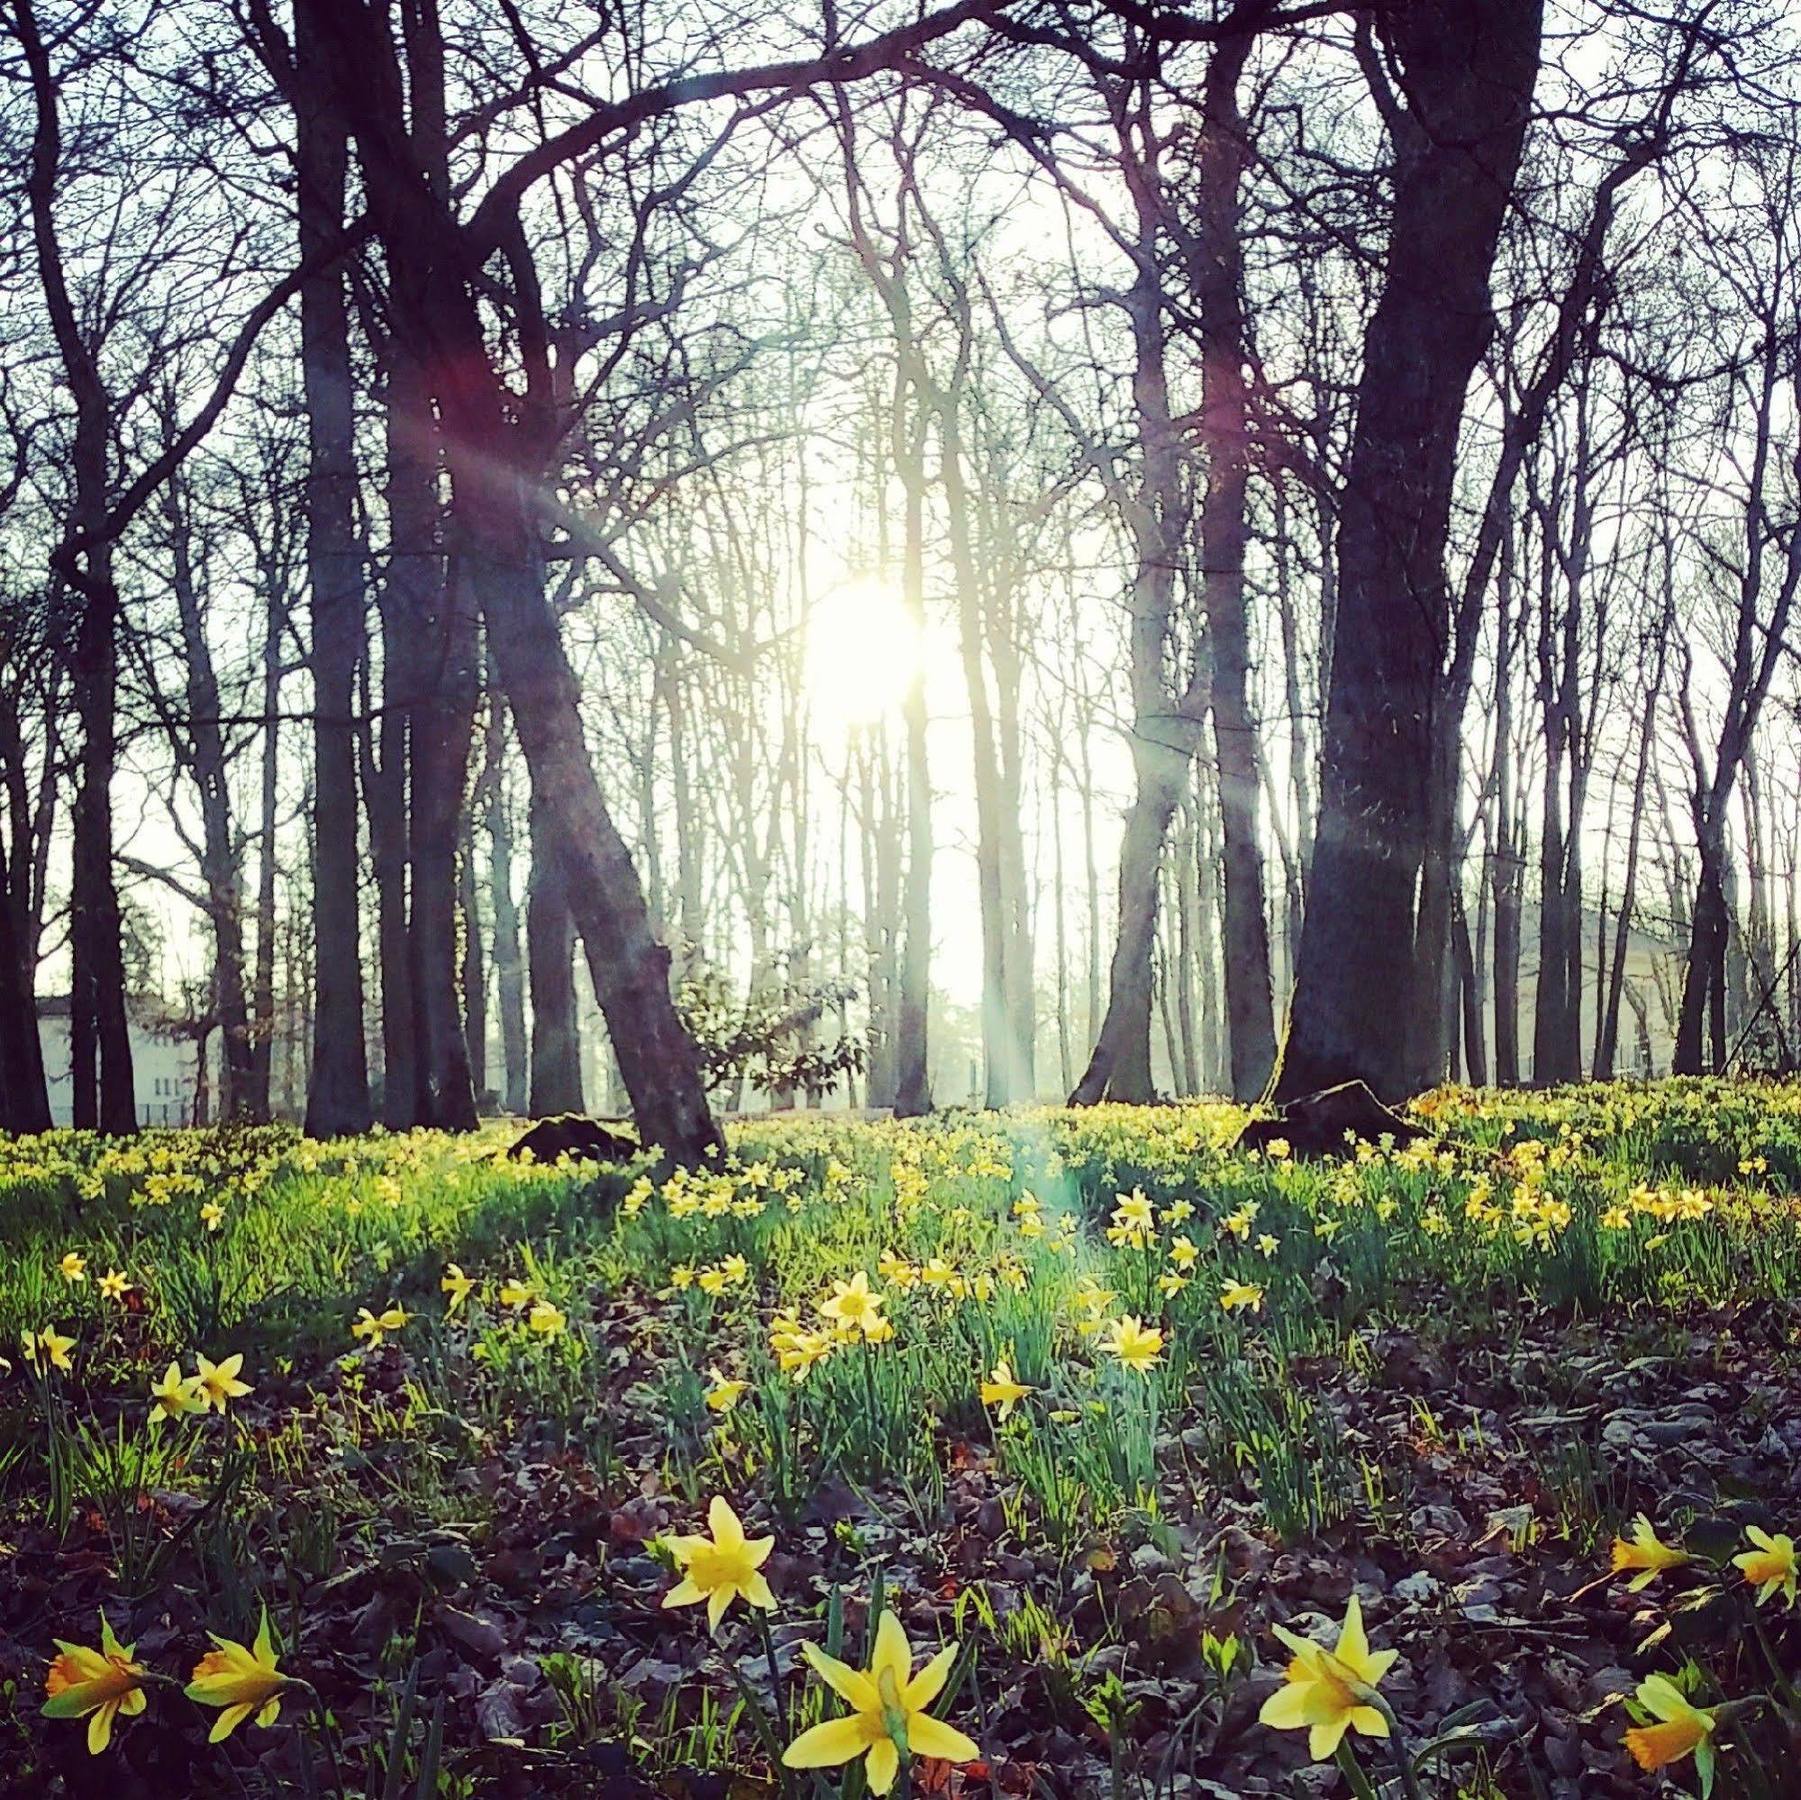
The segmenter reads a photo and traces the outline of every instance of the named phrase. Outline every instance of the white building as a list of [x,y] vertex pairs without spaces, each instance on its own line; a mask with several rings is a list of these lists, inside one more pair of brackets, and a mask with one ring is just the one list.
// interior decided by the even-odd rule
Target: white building
[[[196,1046],[193,1039],[176,1035],[162,1014],[134,1003],[128,1014],[138,1124],[178,1126],[192,1123],[196,1092]],[[69,1000],[65,995],[38,1000],[39,1026],[52,1120],[59,1127],[73,1124]]]

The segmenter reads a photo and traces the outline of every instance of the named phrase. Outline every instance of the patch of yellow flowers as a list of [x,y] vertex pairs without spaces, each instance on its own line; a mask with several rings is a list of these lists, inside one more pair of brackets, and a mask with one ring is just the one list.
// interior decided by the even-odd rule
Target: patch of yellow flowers
[[[58,1653],[46,1670],[43,1715],[53,1719],[87,1719],[87,1749],[97,1756],[110,1746],[115,1719],[134,1717],[146,1711],[148,1686],[165,1681],[134,1659],[134,1646],[120,1643],[103,1611],[99,1649],[56,1639]],[[219,1710],[208,1741],[218,1744],[253,1715],[258,1726],[271,1727],[277,1720],[283,1693],[292,1686],[305,1686],[280,1668],[266,1612],[251,1646],[210,1633],[214,1647],[199,1658],[183,1691],[198,1704]]]

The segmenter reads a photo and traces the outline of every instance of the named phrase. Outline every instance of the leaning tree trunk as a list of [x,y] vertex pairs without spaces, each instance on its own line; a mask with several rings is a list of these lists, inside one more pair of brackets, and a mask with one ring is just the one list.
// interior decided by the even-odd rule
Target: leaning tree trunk
[[1416,992],[1414,902],[1427,834],[1441,650],[1450,620],[1444,561],[1464,391],[1492,330],[1488,276],[1518,165],[1539,58],[1542,7],[1533,0],[1413,0],[1382,15],[1377,27],[1402,70],[1406,104],[1393,121],[1395,190],[1383,292],[1366,330],[1356,426],[1340,504],[1337,608],[1324,739],[1323,792],[1290,1029],[1277,1090],[1285,1098],[1361,1078],[1385,1099],[1401,1098],[1410,1085],[1408,1022],[1414,1004],[1438,1005],[1437,972],[1427,993]]

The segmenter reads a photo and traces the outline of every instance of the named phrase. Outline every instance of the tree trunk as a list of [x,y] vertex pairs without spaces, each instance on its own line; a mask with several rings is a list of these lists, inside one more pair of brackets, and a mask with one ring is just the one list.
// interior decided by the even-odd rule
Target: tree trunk
[[[367,1131],[372,1121],[367,1074],[360,933],[355,728],[352,712],[356,667],[363,639],[360,555],[354,519],[357,485],[345,277],[334,263],[308,277],[301,291],[301,354],[309,434],[309,464],[306,482],[307,562],[312,601],[310,654],[315,710],[313,791],[314,1032],[305,1126],[310,1136],[326,1137]],[[294,9],[297,176],[301,255],[307,256],[341,231],[348,162],[346,127],[330,100],[329,0],[298,0]]]
[[164,494],[164,514],[170,530],[171,570],[186,669],[187,752],[200,803],[202,830],[200,869],[214,941],[214,1008],[221,1039],[219,1119],[228,1123],[252,1117],[252,1037],[245,983],[242,908],[243,882],[232,815],[225,746],[220,720],[219,691],[193,566],[192,543],[182,484],[172,479]]
[[1277,1091],[1289,1098],[1357,1078],[1386,1100],[1402,1098],[1411,1084],[1407,1023],[1413,1006],[1438,1004],[1437,982],[1418,993],[1414,906],[1427,832],[1441,664],[1449,623],[1444,557],[1465,389],[1492,330],[1488,277],[1518,164],[1538,63],[1542,7],[1530,0],[1411,0],[1377,24],[1403,74],[1407,102],[1394,121],[1395,195],[1382,295],[1367,327],[1356,426],[1340,504],[1337,611],[1324,739],[1323,789],[1291,1025]]
[[508,803],[505,758],[506,723],[503,705],[496,696],[491,699],[488,754],[493,772],[488,786],[486,816],[490,854],[489,875],[489,904],[492,917],[492,947],[504,1066],[503,1108],[515,1116],[526,1112],[528,1100],[528,1045],[526,1025],[525,982],[517,904],[513,893],[514,825]]
[[245,1116],[260,1122],[272,1117],[272,1082],[276,1011],[275,983],[277,919],[277,878],[276,855],[281,740],[279,706],[282,675],[282,630],[287,614],[272,570],[263,571],[266,606],[262,652],[262,692],[264,719],[258,821],[258,882],[256,906],[256,946],[251,998],[252,1036]]
[[1222,834],[1225,996],[1233,1097],[1254,1101],[1267,1085],[1276,1057],[1269,947],[1258,814],[1260,774],[1257,726],[1250,709],[1245,574],[1250,427],[1244,371],[1248,355],[1244,314],[1240,187],[1249,152],[1236,91],[1251,40],[1249,34],[1227,39],[1214,50],[1203,87],[1203,126],[1194,185],[1200,213],[1199,252],[1191,258],[1191,286],[1200,316],[1201,379],[1200,434],[1208,468],[1199,517],[1202,604],[1210,636],[1211,706]]
[[[900,958],[896,1014],[893,1109],[897,1117],[917,1117],[932,1111],[928,1035],[933,841],[924,672],[922,667],[909,683],[903,706],[906,746],[907,856],[903,888],[903,946]],[[902,584],[910,617],[923,641],[924,627],[924,416],[921,408],[908,423],[899,417],[906,400],[903,392],[896,395],[896,445],[906,493]]]
[[573,968],[574,927],[565,893],[566,869],[554,850],[554,826],[547,808],[534,795],[530,818],[532,853],[527,902],[527,952],[532,1016],[528,1113],[535,1118],[583,1109],[580,1039]]

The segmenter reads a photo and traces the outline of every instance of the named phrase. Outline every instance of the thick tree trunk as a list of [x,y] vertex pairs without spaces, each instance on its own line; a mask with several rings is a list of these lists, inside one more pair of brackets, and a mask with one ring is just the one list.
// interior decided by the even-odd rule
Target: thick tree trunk
[[472,597],[460,574],[460,558],[451,578],[431,590],[432,613],[422,622],[429,669],[410,737],[410,819],[412,852],[411,931],[418,1045],[429,1124],[440,1129],[470,1130],[478,1123],[468,1047],[459,998],[458,859],[477,683],[477,629]]
[[67,650],[79,744],[75,765],[69,916],[71,983],[70,1045],[74,1124],[122,1135],[136,1129],[135,1094],[127,1019],[121,917],[113,866],[112,783],[117,765],[117,640],[120,609],[107,522],[111,455],[116,421],[92,338],[70,292],[54,207],[62,180],[61,92],[30,0],[17,0],[12,12],[35,107],[26,185],[36,266],[74,415],[69,471],[73,493],[56,569],[76,601],[77,613]]
[[1410,0],[1377,23],[1402,72],[1407,109],[1395,119],[1395,195],[1382,296],[1366,330],[1357,422],[1340,504],[1337,611],[1324,741],[1323,791],[1293,1010],[1277,1091],[1286,1098],[1361,1078],[1383,1099],[1402,1098],[1411,1084],[1407,1021],[1415,1004],[1438,1004],[1437,976],[1421,994],[1415,962],[1415,899],[1428,828],[1441,658],[1450,626],[1444,559],[1459,432],[1467,381],[1492,332],[1488,276],[1518,164],[1539,57],[1541,7],[1533,0]]
[[6,846],[0,842],[0,1131],[23,1135],[50,1130],[51,1118],[38,1026],[32,963],[20,941],[18,910],[12,902],[18,861],[25,848],[15,835],[10,867]]
[[138,1122],[127,1016],[121,915],[113,867],[113,819],[111,787],[116,767],[117,594],[112,575],[110,551],[102,546],[86,559],[73,658],[73,692],[81,733],[77,790],[72,811],[70,934],[72,978],[71,1043],[75,1126],[117,1135],[134,1133]]
[[[334,264],[309,277],[301,292],[302,371],[309,425],[309,464],[306,485],[314,729],[314,1031],[305,1128],[315,1138],[365,1131],[372,1123],[367,1074],[360,936],[355,727],[352,711],[357,659],[363,641],[360,555],[354,519],[357,479],[344,271]],[[331,49],[321,38],[330,0],[297,0],[295,11],[297,178],[302,256],[309,255],[342,229],[348,158],[346,128],[331,102]]]

